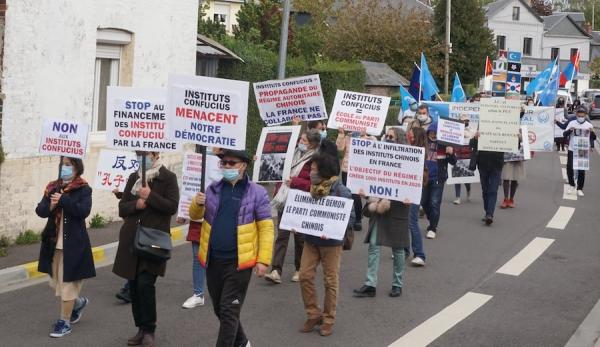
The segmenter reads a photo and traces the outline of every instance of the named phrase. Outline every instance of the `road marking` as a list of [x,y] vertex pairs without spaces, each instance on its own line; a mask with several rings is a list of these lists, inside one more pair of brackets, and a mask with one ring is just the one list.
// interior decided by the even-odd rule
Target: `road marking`
[[562,165],[566,165],[567,163],[567,157],[565,156],[561,156],[559,157],[560,161],[561,166]]
[[600,334],[600,327],[598,327],[598,322],[600,322],[600,299],[592,309],[588,315],[574,333],[569,340],[565,346],[566,347],[592,346],[596,347],[600,347],[600,339],[597,338]]
[[532,264],[555,240],[552,239],[536,237],[516,255],[504,265],[495,272],[508,275],[518,276]]
[[462,297],[403,336],[388,346],[391,347],[405,347],[403,346],[417,347],[426,346],[438,338],[443,334],[474,312],[480,307],[490,300],[493,296],[471,292],[468,292]]
[[561,171],[563,179],[564,180],[566,181],[568,179],[567,177],[567,173],[566,168],[561,168]]
[[549,228],[564,230],[575,210],[575,208],[570,207],[560,206],[557,211],[553,217],[549,222],[546,227]]
[[570,187],[570,185],[566,184],[564,186],[563,199],[570,200],[577,200],[577,195],[575,194],[569,194],[568,191]]

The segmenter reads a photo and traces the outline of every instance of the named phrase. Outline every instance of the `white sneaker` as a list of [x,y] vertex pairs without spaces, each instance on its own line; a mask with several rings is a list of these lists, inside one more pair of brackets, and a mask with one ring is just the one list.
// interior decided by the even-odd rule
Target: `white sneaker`
[[458,198],[452,202],[454,203],[452,204],[459,205],[461,204],[461,199],[459,198]]
[[292,282],[299,282],[299,271],[295,271],[295,272],[291,279]]
[[281,277],[277,271],[278,270],[273,270],[273,271],[265,276],[266,281],[270,281],[277,284],[282,284]]
[[416,257],[412,259],[411,263],[413,266],[420,267],[425,266],[425,262],[422,258],[418,257]]
[[435,232],[431,230],[429,230],[426,235],[426,238],[431,239],[435,239],[436,235],[436,232]]
[[471,200],[471,192],[469,191],[467,191],[467,201],[470,202]]
[[202,294],[198,295],[194,294],[183,303],[182,307],[188,309],[194,308],[198,306],[203,306],[204,304],[204,295]]
[[573,186],[569,186],[567,193],[572,195],[577,193],[576,192],[576,191],[574,187]]
[[584,196],[584,192],[581,190],[577,190],[577,195],[581,197],[582,197]]

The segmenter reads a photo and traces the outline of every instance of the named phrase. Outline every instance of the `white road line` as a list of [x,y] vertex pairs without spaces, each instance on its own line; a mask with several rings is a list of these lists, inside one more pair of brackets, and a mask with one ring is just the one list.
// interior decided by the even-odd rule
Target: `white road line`
[[532,264],[555,240],[552,239],[536,237],[516,255],[504,265],[495,272],[508,275],[518,276]]
[[546,227],[549,228],[564,230],[575,210],[575,208],[570,207],[560,206],[557,211],[553,217],[549,222]]
[[564,180],[566,181],[568,179],[567,174],[566,168],[561,168],[561,171],[563,179]]
[[388,346],[391,347],[405,347],[403,346],[417,347],[426,346],[431,343],[454,326],[463,320],[492,298],[493,296],[471,292],[468,292],[462,297],[403,336]]
[[567,157],[565,156],[561,156],[559,157],[560,161],[561,166],[562,165],[566,165],[567,163]]
[[577,200],[577,195],[575,194],[568,194],[568,191],[570,187],[568,184],[565,184],[564,186],[563,199],[570,200]]

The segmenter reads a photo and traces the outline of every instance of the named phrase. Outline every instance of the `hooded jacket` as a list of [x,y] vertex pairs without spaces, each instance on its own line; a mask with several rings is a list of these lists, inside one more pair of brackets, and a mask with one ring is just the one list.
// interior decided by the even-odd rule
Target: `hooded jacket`
[[[446,181],[448,177],[447,168],[448,164],[455,165],[456,163],[456,158],[455,154],[447,154],[446,151],[447,146],[440,145],[437,140],[432,142],[427,135],[428,148],[427,156],[425,163],[429,173],[429,182],[436,182],[442,184]],[[433,122],[427,130],[427,134],[431,132],[437,133],[438,122]]]

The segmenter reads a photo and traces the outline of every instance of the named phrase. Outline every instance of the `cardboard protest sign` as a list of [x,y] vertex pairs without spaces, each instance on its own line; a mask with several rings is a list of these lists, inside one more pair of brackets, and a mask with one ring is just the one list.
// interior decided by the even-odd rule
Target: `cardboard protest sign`
[[166,89],[158,88],[137,88],[109,86],[107,90],[107,127],[106,132],[107,146],[112,148],[145,151],[171,152],[179,150],[178,145],[175,141],[169,140],[167,135],[167,120],[165,107],[166,99]]
[[362,189],[367,196],[376,197],[405,202],[420,203],[422,189],[424,162],[424,148],[369,140],[368,139],[352,138],[350,142],[350,148],[347,186],[352,192],[358,194]]
[[[564,108],[555,108],[554,111],[554,120],[559,122],[562,123],[566,122],[566,119],[564,115]],[[554,138],[563,138],[564,136],[564,130],[555,124],[554,125]]]
[[343,128],[347,132],[358,131],[366,131],[367,134],[376,135],[380,134],[384,125],[391,98],[390,97],[380,96],[341,90],[337,90],[335,99],[327,127],[333,129]]
[[477,183],[480,181],[479,174],[478,170],[473,171],[469,169],[469,166],[472,154],[472,150],[470,146],[465,145],[463,146],[458,146],[454,147],[454,153],[457,159],[456,165],[448,165],[448,178],[446,182],[448,185],[470,183]]
[[327,117],[319,75],[311,75],[281,80],[271,80],[263,82],[253,83],[254,91],[260,115],[263,121],[269,126],[277,125],[289,122],[295,117],[305,121],[326,119]]
[[350,218],[353,205],[353,200],[339,197],[329,196],[319,199],[314,199],[309,193],[298,190],[291,189],[288,194],[285,206],[279,228],[285,230],[291,230],[305,234],[319,237],[324,236],[329,239],[343,240]]
[[271,182],[280,182],[289,177],[295,148],[300,132],[301,126],[280,126],[278,127],[271,127],[263,128],[259,142],[256,154],[258,162],[253,173],[253,181],[262,183]]
[[464,145],[465,127],[463,123],[446,119],[441,118],[438,120],[437,135],[436,133],[437,141],[440,142],[460,145]]
[[[202,154],[196,153],[185,153],[183,157],[183,164],[178,212],[177,216],[181,218],[190,219],[189,214],[189,207],[196,194],[201,191],[202,163]],[[207,155],[206,166],[207,164],[205,186],[206,187],[222,178],[219,169],[219,158],[213,155]]]
[[119,192],[123,192],[128,178],[134,172],[138,170],[140,165],[134,152],[103,149],[100,152],[97,164],[94,186],[95,189],[106,190],[112,191],[116,188]]
[[71,121],[57,120],[45,120],[42,127],[42,134],[39,149],[39,153],[45,155],[56,155],[77,158],[83,158],[86,153],[88,134],[88,125]]
[[501,98],[486,98],[480,100],[480,117],[479,128],[480,136],[478,140],[478,150],[482,151],[505,152],[518,152],[518,137],[520,122],[520,104],[519,100],[512,100]]
[[528,142],[532,151],[553,151],[554,135],[554,108],[550,107],[543,107],[527,106],[524,111],[526,111],[521,119],[521,125],[526,125],[528,129]]
[[170,75],[168,83],[168,103],[167,116],[170,139],[177,142],[188,142],[206,146],[240,150],[245,149],[247,117],[249,82],[196,76]]

